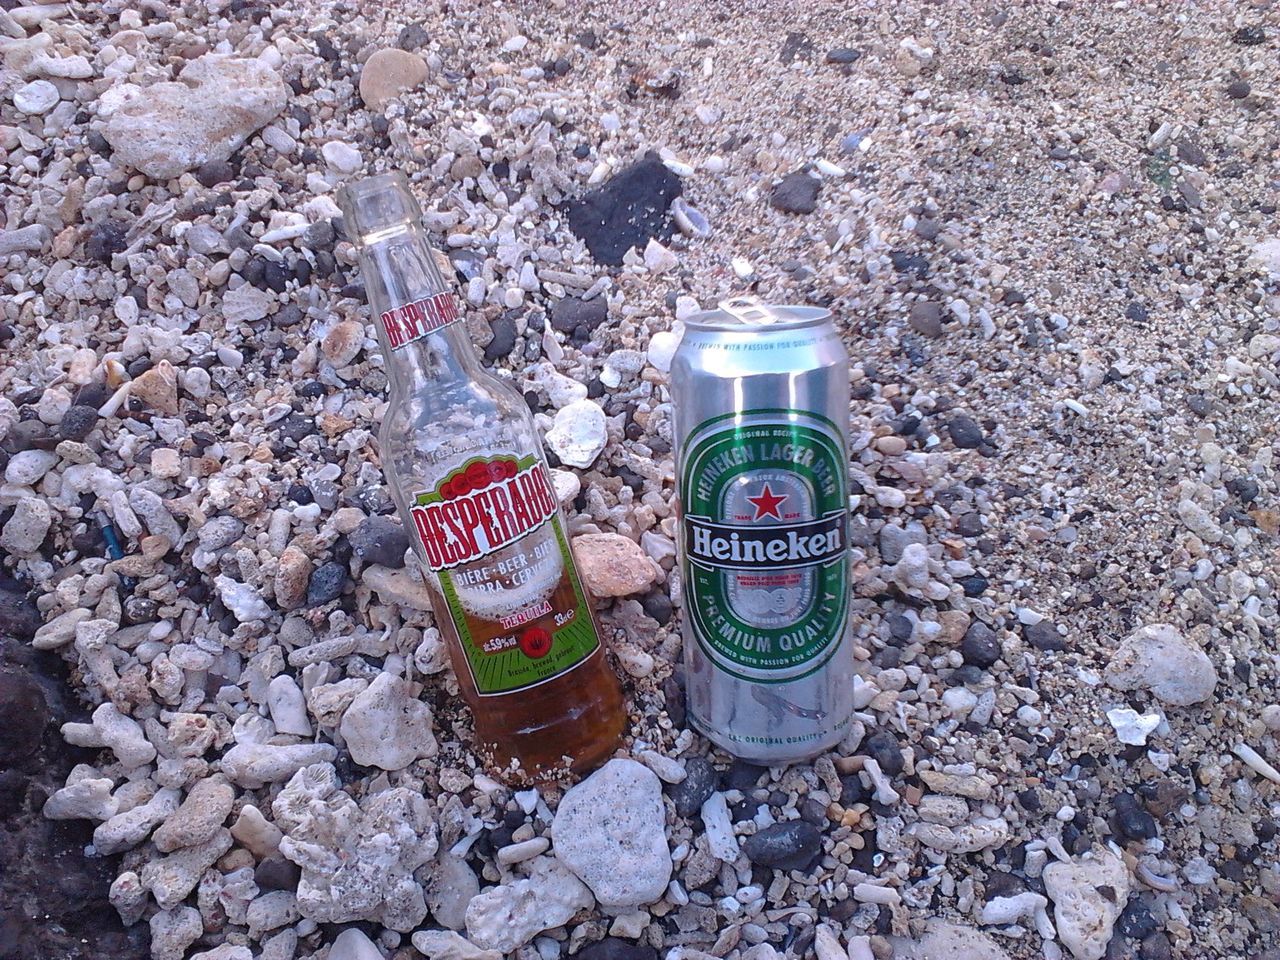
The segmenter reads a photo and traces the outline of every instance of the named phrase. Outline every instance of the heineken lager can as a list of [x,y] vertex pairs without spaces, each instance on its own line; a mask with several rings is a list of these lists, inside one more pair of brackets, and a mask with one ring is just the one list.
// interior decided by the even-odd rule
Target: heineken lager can
[[762,764],[777,764],[814,756],[841,741],[853,710],[853,666],[849,602],[847,434],[850,402],[848,355],[826,309],[768,305],[743,297],[689,317],[671,368],[680,509],[679,543],[688,716],[699,731],[733,755]]

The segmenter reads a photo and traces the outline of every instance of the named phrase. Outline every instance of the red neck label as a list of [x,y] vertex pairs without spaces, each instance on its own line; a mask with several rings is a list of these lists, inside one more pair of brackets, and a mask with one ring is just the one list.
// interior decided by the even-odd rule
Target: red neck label
[[392,352],[409,344],[425,337],[460,319],[457,303],[451,293],[444,291],[429,297],[408,303],[382,313],[380,318]]
[[475,458],[458,468],[432,490],[418,494],[411,505],[411,513],[417,533],[425,549],[428,566],[434,571],[450,569],[488,555],[517,541],[553,517],[557,509],[557,499],[544,464],[535,458],[494,457]]

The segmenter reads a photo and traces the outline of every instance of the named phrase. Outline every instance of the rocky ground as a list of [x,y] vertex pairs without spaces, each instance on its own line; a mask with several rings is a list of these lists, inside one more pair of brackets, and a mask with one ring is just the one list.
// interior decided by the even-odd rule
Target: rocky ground
[[[1280,714],[1276,636],[1280,490],[1274,451],[1280,343],[1280,169],[1275,137],[1280,17],[1267,3],[973,4],[432,4],[0,0],[0,471],[1,632],[0,731],[0,955],[145,957],[161,960],[409,960],[727,958],[1228,958],[1274,959],[1280,926]],[[510,791],[478,770],[423,590],[381,479],[373,442],[387,387],[333,192],[346,176],[390,167],[407,171],[454,271],[485,361],[523,388],[545,429],[576,536],[630,562],[594,582],[634,714],[622,756],[573,790]],[[733,292],[831,307],[851,349],[858,722],[833,754],[782,770],[731,762],[685,728],[674,578],[669,364],[682,317]]]

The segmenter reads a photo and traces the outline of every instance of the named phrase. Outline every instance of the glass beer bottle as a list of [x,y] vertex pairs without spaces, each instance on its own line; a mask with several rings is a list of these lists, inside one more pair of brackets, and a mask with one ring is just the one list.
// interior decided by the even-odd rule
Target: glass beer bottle
[[352,182],[339,192],[347,234],[355,242],[390,385],[389,404],[378,435],[383,471],[430,587],[437,624],[447,638],[457,680],[474,717],[478,752],[500,778],[516,782],[549,781],[592,767],[612,755],[627,720],[619,680],[608,663],[587,592],[578,572],[533,417],[519,392],[482,369],[449,285],[437,266],[405,176],[392,172]]

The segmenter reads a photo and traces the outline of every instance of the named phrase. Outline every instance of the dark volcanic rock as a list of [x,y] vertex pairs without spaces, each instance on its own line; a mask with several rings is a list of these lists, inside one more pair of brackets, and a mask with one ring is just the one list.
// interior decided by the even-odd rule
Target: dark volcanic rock
[[1152,839],[1158,835],[1158,828],[1155,818],[1140,805],[1136,797],[1129,793],[1121,793],[1116,796],[1113,804],[1112,827],[1123,841],[1135,841]]
[[650,946],[632,943],[613,937],[608,937],[583,947],[576,955],[577,960],[657,960],[658,955],[657,950]]
[[700,757],[693,757],[686,763],[686,778],[670,788],[669,793],[680,816],[687,818],[698,814],[702,805],[715,789],[719,779],[719,774],[708,760]]
[[35,755],[40,749],[43,732],[48,720],[47,706],[40,685],[24,671],[0,667],[0,768],[15,766]]
[[952,441],[959,449],[975,449],[982,445],[985,438],[982,429],[971,417],[960,415],[951,420],[947,426]]
[[29,640],[42,623],[42,619],[33,599],[28,598],[25,591],[17,584],[0,576],[0,636],[6,635],[22,640]]
[[518,312],[510,311],[501,315],[492,322],[491,326],[493,337],[484,349],[484,359],[491,363],[507,356],[515,345],[517,336],[516,323]]
[[813,825],[801,820],[773,824],[747,838],[742,847],[751,862],[763,866],[789,870],[804,870],[822,851],[822,835]]
[[59,434],[65,439],[76,441],[84,440],[95,427],[99,419],[99,415],[95,407],[79,404],[70,407],[61,419],[59,426]]
[[817,205],[817,199],[821,189],[821,182],[801,169],[787,175],[773,188],[770,199],[771,205],[777,209],[790,213],[804,214],[813,212]]
[[307,593],[307,605],[312,607],[321,605],[336,599],[341,595],[348,579],[347,568],[342,563],[328,562],[315,569],[309,581]]
[[962,642],[961,652],[965,662],[985,669],[991,667],[1001,656],[1001,646],[995,632],[988,626],[980,621],[975,621],[969,628]]
[[897,740],[892,733],[886,730],[879,730],[870,736],[863,745],[861,752],[875,760],[885,775],[891,777],[899,776],[904,771],[904,762],[901,750]]
[[397,568],[405,566],[404,556],[410,545],[409,537],[402,526],[390,517],[382,516],[367,517],[351,534],[349,540],[353,550],[365,563]]
[[583,240],[591,254],[599,263],[621,265],[624,254],[634,246],[642,246],[651,238],[669,238],[673,232],[668,212],[671,202],[682,193],[681,179],[665,166],[653,152],[642,160],[622,170],[612,178],[569,204],[567,220],[572,232]]
[[109,265],[113,255],[124,250],[126,246],[127,225],[117,221],[109,220],[94,227],[86,243],[86,254],[89,258]]
[[1059,634],[1055,624],[1049,621],[1042,621],[1038,623],[1025,626],[1023,630],[1024,639],[1037,649],[1044,651],[1062,651],[1067,649],[1066,639]]
[[555,303],[551,310],[551,324],[554,330],[571,334],[579,330],[587,336],[607,320],[607,304],[601,295],[589,300],[583,300],[572,297],[565,297]]

